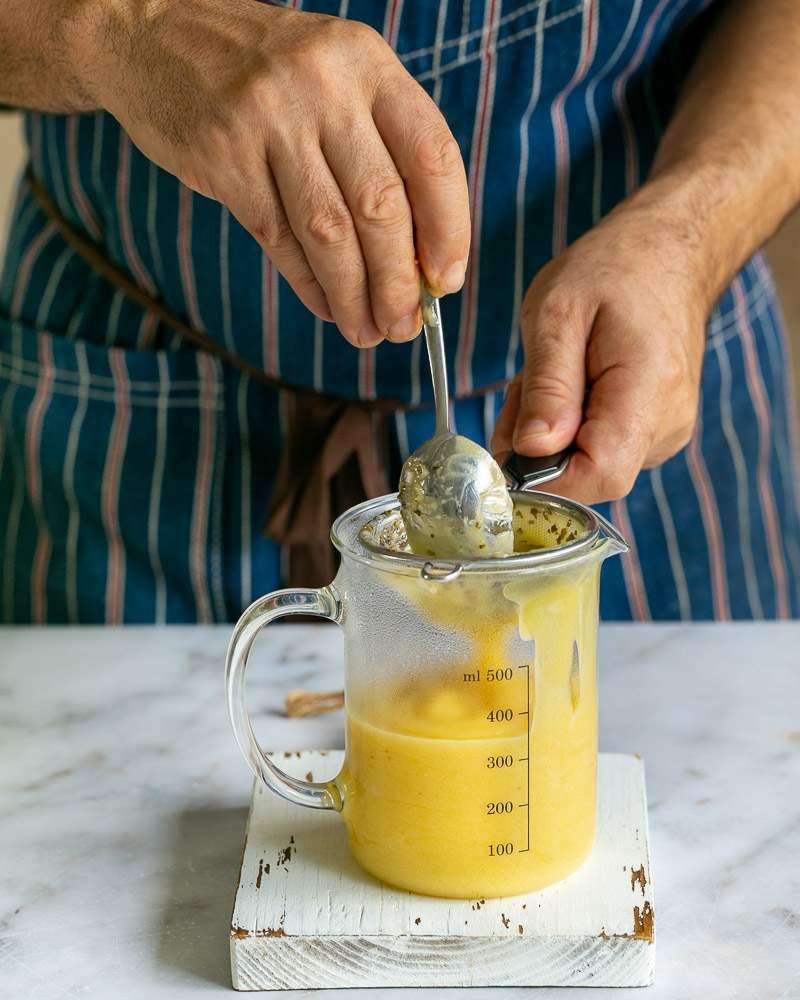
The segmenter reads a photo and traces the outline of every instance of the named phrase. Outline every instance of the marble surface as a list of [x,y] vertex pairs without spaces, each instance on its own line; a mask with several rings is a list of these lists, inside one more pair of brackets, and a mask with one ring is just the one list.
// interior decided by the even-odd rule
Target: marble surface
[[[95,997],[112,1000],[170,1000],[231,995],[227,933],[242,847],[250,778],[229,730],[223,704],[222,664],[228,629],[176,628],[168,629],[0,629],[0,998]],[[601,630],[602,748],[638,752],[646,759],[658,928],[657,983],[645,993],[615,989],[612,998],[793,1000],[800,997],[800,623],[794,624],[654,626],[606,625]],[[333,627],[280,626],[256,647],[250,671],[250,704],[264,745],[290,749],[342,746],[342,714],[292,722],[281,717],[282,693],[288,687],[330,688],[339,685],[340,637]],[[600,998],[599,990],[537,990],[535,997]],[[500,996],[496,990],[447,991],[448,1000]],[[397,1000],[422,991],[393,990],[385,996]],[[534,992],[503,989],[503,1000]],[[370,999],[382,991],[352,991]]]

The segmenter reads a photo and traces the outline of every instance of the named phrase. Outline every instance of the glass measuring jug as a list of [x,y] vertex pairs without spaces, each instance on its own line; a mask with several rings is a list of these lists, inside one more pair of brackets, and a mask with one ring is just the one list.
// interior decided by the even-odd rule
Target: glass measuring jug
[[[468,898],[501,896],[531,891],[561,880],[581,865],[592,849],[596,819],[597,714],[596,655],[600,564],[606,557],[628,548],[616,529],[586,506],[547,494],[514,492],[515,556],[466,562],[434,560],[407,552],[397,497],[368,501],[343,514],[333,525],[332,538],[341,555],[340,570],[328,588],[277,591],[258,600],[244,613],[233,633],[226,663],[227,706],[238,744],[255,774],[273,791],[300,805],[339,810],[346,826],[351,852],[366,871],[390,884],[422,894]],[[346,754],[342,771],[329,782],[311,783],[285,774],[259,746],[246,712],[244,682],[248,655],[259,630],[277,617],[308,613],[340,623],[345,633]]]

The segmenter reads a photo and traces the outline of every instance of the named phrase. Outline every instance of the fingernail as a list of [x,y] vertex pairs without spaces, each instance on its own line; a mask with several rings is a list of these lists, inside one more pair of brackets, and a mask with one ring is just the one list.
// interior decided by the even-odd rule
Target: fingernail
[[449,267],[440,278],[439,283],[440,289],[442,293],[450,293],[458,291],[464,284],[466,269],[466,262],[459,262]]
[[421,326],[419,314],[419,310],[413,312],[388,328],[388,339],[395,342],[403,342],[412,339],[420,332]]
[[539,419],[526,421],[524,429],[518,436],[520,440],[524,440],[530,437],[540,437],[551,433],[552,429],[551,425],[546,421]]
[[357,336],[357,343],[359,347],[366,348],[375,346],[384,339],[384,336],[372,323],[360,329]]

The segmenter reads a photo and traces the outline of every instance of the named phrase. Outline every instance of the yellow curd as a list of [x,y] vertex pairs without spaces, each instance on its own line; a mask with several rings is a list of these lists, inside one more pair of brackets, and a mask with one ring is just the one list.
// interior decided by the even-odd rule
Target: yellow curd
[[[367,871],[390,884],[422,894],[474,898],[508,895],[535,890],[566,877],[586,859],[594,841],[596,804],[597,706],[595,659],[599,565],[592,563],[572,570],[519,580],[488,599],[479,580],[440,588],[442,597],[425,608],[432,621],[452,629],[456,621],[472,647],[466,659],[370,692],[348,692],[346,764],[338,780],[344,796],[344,816],[353,855]],[[512,629],[518,645],[521,636],[530,652],[529,661],[507,659]],[[497,603],[496,613],[478,612],[480,597]],[[469,625],[466,608],[475,609],[475,625]]]

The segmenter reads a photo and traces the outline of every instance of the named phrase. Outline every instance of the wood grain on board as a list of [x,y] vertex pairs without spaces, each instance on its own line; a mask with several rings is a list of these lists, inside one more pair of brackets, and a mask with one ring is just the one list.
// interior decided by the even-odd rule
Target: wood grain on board
[[[601,755],[599,767],[599,831],[595,850],[586,865],[566,881],[538,893],[500,899],[457,900],[418,896],[386,886],[364,873],[349,855],[344,827],[338,814],[291,805],[255,784],[231,929],[232,984],[239,990],[358,987],[519,985],[524,986],[646,986],[654,980],[655,920],[649,859],[644,771],[641,759],[632,755]],[[275,755],[288,772],[318,781],[332,777],[341,765],[342,751]]]

